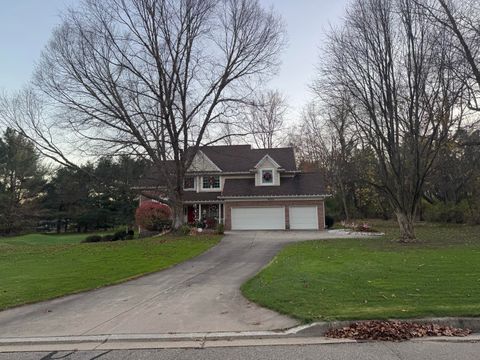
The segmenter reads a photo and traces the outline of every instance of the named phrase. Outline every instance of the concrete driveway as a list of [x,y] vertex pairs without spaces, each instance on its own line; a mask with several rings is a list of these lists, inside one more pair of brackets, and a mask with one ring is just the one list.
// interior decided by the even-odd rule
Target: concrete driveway
[[121,284],[36,304],[24,306],[0,312],[0,337],[95,335],[104,334],[137,334],[269,330],[287,328],[298,324],[295,320],[260,307],[243,298],[239,289],[242,283],[251,277],[270,261],[273,256],[286,244],[295,241],[333,237],[338,235],[325,232],[233,232],[226,235],[220,244],[201,255],[193,259],[166,270]]

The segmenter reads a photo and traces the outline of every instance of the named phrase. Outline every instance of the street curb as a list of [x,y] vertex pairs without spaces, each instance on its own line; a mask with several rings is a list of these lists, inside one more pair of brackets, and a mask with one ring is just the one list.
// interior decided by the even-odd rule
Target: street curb
[[327,338],[318,336],[310,337],[296,335],[301,331],[312,325],[301,325],[286,330],[231,332],[206,332],[151,334],[122,334],[100,335],[55,336],[33,337],[22,337],[0,338],[0,352],[49,351],[91,350],[138,349],[189,348],[231,347],[254,346],[295,345],[310,345],[356,343],[356,340]]
[[[297,326],[286,330],[231,332],[205,332],[183,333],[149,334],[121,334],[99,335],[56,336],[34,337],[20,337],[0,338],[0,353],[4,352],[70,350],[129,349],[170,348],[196,348],[246,346],[301,345],[315,345],[348,344],[360,342],[349,339],[336,339],[324,337],[325,332],[332,328],[347,326],[354,321],[337,321],[333,322],[320,322]],[[480,332],[480,318],[426,318],[422,319],[411,319],[403,321],[422,323],[433,323],[455,327],[468,328],[475,332]],[[417,342],[454,342],[458,343],[473,342],[480,342],[480,334],[474,334],[464,337],[432,337],[416,338],[409,341]]]
[[81,335],[65,336],[49,336],[27,337],[8,337],[0,338],[0,347],[5,345],[28,344],[80,343],[101,342],[107,341],[111,342],[120,341],[118,342],[134,341],[194,341],[217,340],[246,339],[282,338],[289,337],[304,337],[301,332],[317,324],[305,324],[282,330],[246,331],[206,332],[172,333],[164,333],[150,334],[146,333],[140,334]]

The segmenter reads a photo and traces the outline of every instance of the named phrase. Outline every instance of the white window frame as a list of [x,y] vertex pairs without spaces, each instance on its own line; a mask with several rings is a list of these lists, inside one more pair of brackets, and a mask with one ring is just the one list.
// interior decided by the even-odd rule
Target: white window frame
[[[201,190],[206,192],[210,191],[215,192],[221,191],[222,185],[222,180],[221,176],[217,175],[207,175],[201,177]],[[219,187],[211,187],[205,188],[204,185],[204,178],[209,177],[211,176],[215,176],[218,177],[219,181]]]
[[[264,168],[260,169],[260,184],[263,186],[274,186],[275,184],[275,169],[273,168]],[[270,171],[272,174],[272,178],[271,182],[264,182],[263,176],[263,172],[265,171]]]
[[[188,191],[195,191],[196,189],[196,183],[197,181],[196,176],[185,176],[183,183],[183,190]],[[185,185],[185,178],[187,178],[188,177],[192,177],[193,179],[193,187],[191,188],[186,188]]]

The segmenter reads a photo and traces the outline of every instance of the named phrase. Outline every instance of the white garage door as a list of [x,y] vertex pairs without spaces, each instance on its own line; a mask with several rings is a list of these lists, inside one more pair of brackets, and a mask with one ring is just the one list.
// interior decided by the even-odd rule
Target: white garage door
[[246,208],[241,207],[241,208],[231,208],[232,230],[285,230],[285,209],[282,207],[262,207]]
[[317,207],[289,207],[289,215],[290,229],[295,230],[309,230],[318,229],[318,220]]

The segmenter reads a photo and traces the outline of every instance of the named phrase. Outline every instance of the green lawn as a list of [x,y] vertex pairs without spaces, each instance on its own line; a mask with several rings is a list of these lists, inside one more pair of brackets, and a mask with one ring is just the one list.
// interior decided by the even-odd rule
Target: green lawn
[[[30,245],[34,246],[41,245],[54,245],[58,244],[62,245],[67,244],[72,244],[79,243],[83,240],[89,235],[93,235],[94,234],[76,233],[70,233],[50,234],[32,233],[34,234],[29,234],[12,237],[0,237],[0,247],[4,244],[12,245],[16,246],[21,245]],[[113,233],[111,232],[99,232],[100,235]]]
[[288,246],[260,273],[243,285],[242,290],[247,298],[264,306],[305,321],[402,318],[436,316],[480,316],[480,226],[443,225],[423,224],[417,226],[417,235],[422,242],[417,244],[400,244],[393,241],[398,235],[395,224],[383,222],[375,224],[386,236],[372,238],[331,240],[304,242]]
[[79,243],[85,238],[86,234],[50,235],[32,234],[16,237],[0,238],[0,309],[22,304],[39,301],[120,282],[143,274],[161,270],[198,255],[219,242],[221,236],[179,237],[169,236],[136,240],[85,244]]

